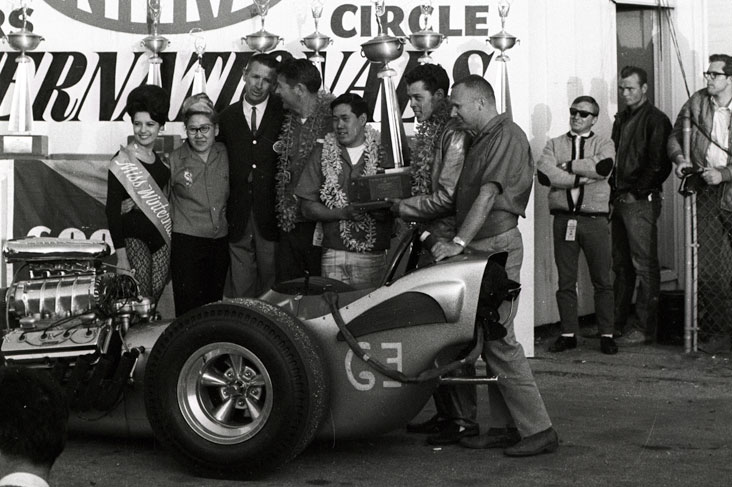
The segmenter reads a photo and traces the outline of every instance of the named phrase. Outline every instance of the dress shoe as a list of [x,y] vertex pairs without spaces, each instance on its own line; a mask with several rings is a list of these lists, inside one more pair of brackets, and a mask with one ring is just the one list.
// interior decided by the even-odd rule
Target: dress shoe
[[558,352],[562,352],[566,350],[573,349],[577,347],[577,338],[574,336],[570,337],[566,336],[559,336],[555,342],[548,348],[548,351],[553,353]]
[[638,330],[633,330],[620,337],[617,341],[618,344],[623,345],[637,345],[646,344],[651,342],[642,331]]
[[451,422],[439,432],[427,438],[427,443],[431,445],[447,445],[457,443],[463,438],[477,436],[479,433],[479,426],[476,424],[470,424],[465,427],[454,422]]
[[467,448],[476,449],[505,448],[512,446],[519,442],[521,438],[516,428],[491,428],[485,433],[477,436],[460,439],[460,445]]
[[615,341],[612,337],[600,337],[600,346],[602,353],[606,354],[611,355],[618,353],[618,347]]
[[436,414],[426,421],[419,423],[408,423],[405,430],[409,433],[424,434],[432,434],[439,433],[441,429],[449,425],[450,421],[447,419]]
[[514,457],[524,457],[537,455],[543,453],[550,453],[556,451],[559,445],[558,435],[551,426],[550,428],[525,438],[514,445],[505,449],[504,455]]

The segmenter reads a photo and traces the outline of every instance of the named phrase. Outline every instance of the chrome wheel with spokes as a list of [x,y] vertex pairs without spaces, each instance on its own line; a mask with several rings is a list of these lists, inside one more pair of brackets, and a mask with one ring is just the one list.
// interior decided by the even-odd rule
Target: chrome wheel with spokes
[[242,299],[233,304],[219,303],[198,308],[175,320],[157,340],[146,364],[144,398],[148,419],[157,439],[170,448],[186,466],[192,467],[197,474],[220,475],[224,472],[236,473],[238,477],[256,477],[291,460],[309,444],[325,417],[329,401],[325,364],[321,350],[310,331],[295,317],[275,306],[255,299]]
[[272,393],[273,389],[272,381],[266,368],[259,358],[243,346],[231,343],[218,342],[204,346],[189,357],[182,367],[177,386],[179,405],[184,418],[193,431],[209,441],[220,444],[232,444],[245,441],[253,436],[263,427],[270,415],[273,403]]

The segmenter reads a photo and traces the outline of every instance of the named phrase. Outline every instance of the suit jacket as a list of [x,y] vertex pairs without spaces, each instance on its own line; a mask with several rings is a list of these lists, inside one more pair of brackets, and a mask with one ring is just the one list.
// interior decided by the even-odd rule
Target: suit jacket
[[[273,144],[278,140],[284,117],[282,103],[279,97],[270,96],[264,115],[259,114],[257,135],[253,135],[243,113],[242,101],[232,104],[221,113],[219,121],[220,129],[218,139],[226,145],[229,159],[230,194],[227,206],[227,216],[229,224],[229,236],[231,241],[236,241],[242,238],[251,212],[253,213],[256,225],[265,240],[275,241],[279,239],[275,210],[276,193],[275,184],[278,156],[273,149]],[[249,183],[250,173],[253,179]]]

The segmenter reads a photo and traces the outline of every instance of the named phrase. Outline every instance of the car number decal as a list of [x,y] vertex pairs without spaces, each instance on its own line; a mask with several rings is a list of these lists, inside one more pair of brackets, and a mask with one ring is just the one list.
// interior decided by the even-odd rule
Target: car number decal
[[[367,391],[373,389],[376,385],[376,378],[374,373],[370,370],[363,370],[354,375],[353,366],[354,353],[349,349],[345,357],[345,369],[348,380],[355,389],[359,391]],[[391,355],[382,361],[386,364],[394,364],[397,371],[403,371],[403,365],[402,342],[381,342],[381,349],[391,351]],[[384,380],[381,384],[383,388],[396,388],[401,387],[401,383],[391,380]],[[368,342],[359,342],[359,345],[365,350],[371,350],[371,344]],[[364,365],[362,361],[357,361],[368,369],[368,365]]]

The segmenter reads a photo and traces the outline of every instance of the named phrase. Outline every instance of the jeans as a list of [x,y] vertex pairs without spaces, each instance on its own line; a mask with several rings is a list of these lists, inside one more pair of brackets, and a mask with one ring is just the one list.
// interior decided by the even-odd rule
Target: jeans
[[322,256],[322,275],[328,278],[335,279],[350,285],[356,289],[364,289],[378,286],[386,271],[386,251],[368,253],[352,252],[343,250],[325,249]]
[[[615,304],[615,327],[623,332],[628,324],[633,328],[643,332],[648,340],[656,340],[658,305],[660,290],[660,269],[657,246],[658,237],[657,220],[660,215],[662,204],[660,194],[653,193],[650,201],[646,199],[631,202],[623,201],[623,195],[615,201],[612,219],[612,244],[613,270],[615,274],[614,288]],[[632,299],[636,283],[636,276],[639,280],[635,308],[635,316],[631,316]]]
[[[578,334],[579,328],[577,305],[577,285],[578,263],[580,250],[584,253],[588,266],[594,291],[594,299],[595,311],[599,332],[603,334],[612,334],[614,326],[613,287],[611,276],[611,251],[610,226],[606,216],[581,216],[555,215],[553,223],[554,257],[558,272],[558,288],[556,296],[561,322],[561,332]],[[574,241],[565,240],[567,225],[569,220],[577,220],[576,237]]]

